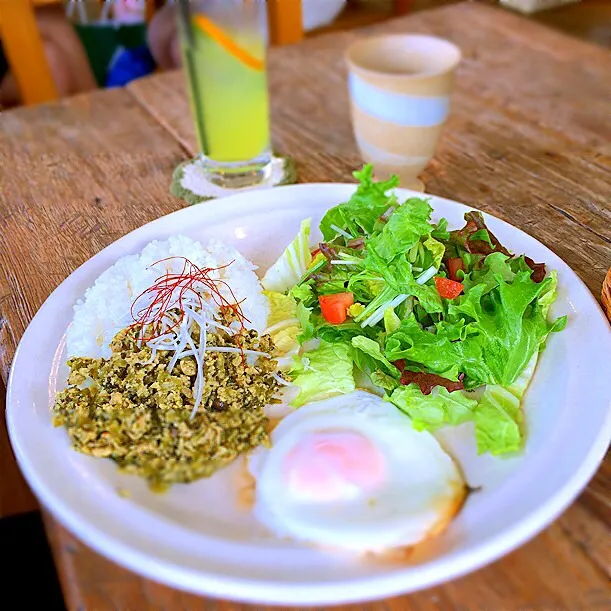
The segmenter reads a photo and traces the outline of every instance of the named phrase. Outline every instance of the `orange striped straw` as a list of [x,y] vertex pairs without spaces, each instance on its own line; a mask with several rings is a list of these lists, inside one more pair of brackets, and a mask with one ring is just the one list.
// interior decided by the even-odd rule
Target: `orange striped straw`
[[255,57],[241,47],[224,31],[212,21],[202,14],[193,16],[193,20],[196,25],[213,40],[221,46],[234,57],[249,67],[260,72],[264,69],[264,60]]

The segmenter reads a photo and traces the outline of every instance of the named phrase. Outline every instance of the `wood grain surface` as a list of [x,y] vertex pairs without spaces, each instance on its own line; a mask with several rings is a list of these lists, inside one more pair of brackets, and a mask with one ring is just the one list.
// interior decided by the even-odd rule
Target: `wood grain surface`
[[[458,72],[452,110],[438,153],[423,175],[428,192],[466,202],[511,222],[544,243],[568,262],[598,298],[604,274],[611,265],[611,134],[610,109],[611,55],[607,50],[572,39],[503,11],[469,2],[405,17],[357,31],[326,35],[270,51],[274,146],[278,152],[293,156],[302,182],[347,181],[361,163],[349,123],[343,54],[346,45],[357,37],[375,32],[426,32],[449,38],[461,46],[464,57]],[[0,116],[0,373],[5,381],[14,350],[27,324],[50,292],[75,268],[112,241],[144,223],[183,206],[167,192],[174,165],[195,152],[195,141],[181,73],[168,73],[133,82],[128,88],[103,91],[52,104],[5,113]],[[541,535],[505,558],[465,578],[410,596],[350,608],[367,610],[562,611],[611,609],[611,591],[609,586],[611,511],[611,459],[609,455],[578,501]],[[236,611],[248,606],[194,598],[140,578],[95,555],[47,516],[47,526],[69,610],[185,610]]]

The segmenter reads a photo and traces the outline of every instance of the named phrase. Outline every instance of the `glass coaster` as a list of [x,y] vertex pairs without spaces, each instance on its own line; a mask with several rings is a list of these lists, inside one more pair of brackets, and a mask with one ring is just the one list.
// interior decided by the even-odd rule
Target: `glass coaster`
[[196,158],[183,162],[177,166],[173,173],[172,182],[170,190],[173,195],[182,199],[189,204],[197,204],[212,199],[229,195],[240,192],[268,188],[281,185],[292,184],[296,181],[296,173],[294,163],[291,158],[282,156],[273,156],[271,164],[271,170],[269,178],[254,186],[236,189],[224,188],[208,180],[202,167]]

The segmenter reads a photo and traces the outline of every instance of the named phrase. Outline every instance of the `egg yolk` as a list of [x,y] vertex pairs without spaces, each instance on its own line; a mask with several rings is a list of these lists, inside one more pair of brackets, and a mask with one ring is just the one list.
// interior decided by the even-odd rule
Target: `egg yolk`
[[385,480],[385,464],[384,457],[375,445],[362,434],[351,431],[314,432],[302,438],[288,454],[283,465],[283,476],[290,496],[296,500],[317,503],[335,501],[348,501],[377,488]]

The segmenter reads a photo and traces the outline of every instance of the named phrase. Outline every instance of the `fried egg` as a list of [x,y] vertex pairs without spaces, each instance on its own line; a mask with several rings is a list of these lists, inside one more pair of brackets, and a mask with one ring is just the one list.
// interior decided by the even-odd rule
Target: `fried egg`
[[256,482],[254,512],[259,521],[276,535],[311,544],[360,552],[380,552],[393,548],[413,545],[441,532],[451,520],[465,499],[466,487],[458,467],[431,434],[417,431],[412,427],[410,419],[389,403],[377,396],[364,391],[355,392],[306,405],[286,416],[273,431],[271,448],[259,448],[250,458],[249,468]]

